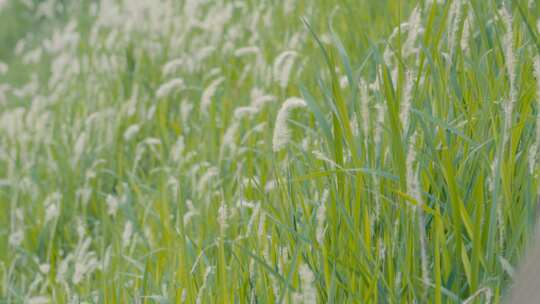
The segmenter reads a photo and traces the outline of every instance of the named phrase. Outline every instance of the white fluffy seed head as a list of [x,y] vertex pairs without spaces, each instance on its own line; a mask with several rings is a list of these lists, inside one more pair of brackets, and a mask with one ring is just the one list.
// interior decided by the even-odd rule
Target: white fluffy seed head
[[163,75],[168,76],[173,74],[174,73],[183,65],[184,61],[182,58],[177,58],[179,59],[174,59],[168,62],[163,66],[162,71]]
[[258,217],[260,210],[260,203],[257,202],[255,206],[252,208],[253,210],[249,220],[248,223],[246,231],[245,236],[248,237],[250,236],[253,230],[254,224],[255,226],[255,221]]
[[124,140],[127,142],[131,140],[139,131],[140,130],[140,126],[137,124],[133,124],[127,128],[123,135]]
[[462,12],[462,0],[455,0],[452,4],[450,11],[449,18],[451,24],[448,41],[449,45],[450,53],[453,54],[456,46],[456,42],[460,24],[461,24]]
[[50,264],[46,263],[39,265],[39,269],[41,273],[46,275],[47,274],[49,273],[50,269]]
[[78,137],[74,145],[72,163],[74,167],[78,162],[83,154],[85,150],[87,138],[87,136],[86,132],[82,132]]
[[256,46],[247,46],[249,47],[244,47],[236,49],[234,53],[235,57],[241,57],[246,55],[253,54],[259,55],[261,54],[261,50]]
[[9,68],[9,66],[5,63],[1,61],[0,62],[0,75],[6,74],[8,72]]
[[540,150],[540,55],[537,55],[534,59],[534,73],[536,80],[537,89],[536,94],[537,105],[536,124],[536,134],[535,141],[532,145],[529,151],[529,165],[530,173],[533,174],[535,169],[538,150]]
[[131,242],[131,238],[133,231],[133,226],[130,220],[125,223],[124,230],[122,236],[122,248],[125,248],[129,246]]
[[361,79],[359,86],[360,92],[361,112],[362,124],[362,128],[363,136],[367,137],[367,136],[369,132],[369,93],[368,86],[367,82],[363,79]]
[[169,96],[176,91],[180,89],[184,88],[185,84],[182,78],[174,78],[165,83],[160,86],[156,92],[156,97],[159,99],[164,98]]
[[60,206],[59,206],[61,202],[62,196],[59,192],[54,192],[47,197],[44,202],[44,206],[46,207],[45,220],[46,223],[57,218],[60,213]]
[[185,145],[184,137],[180,135],[171,149],[170,153],[170,157],[173,162],[178,163],[183,160]]
[[302,284],[301,293],[295,294],[294,297],[297,303],[312,304],[317,303],[317,293],[316,289],[314,285],[315,278],[313,273],[309,267],[305,264],[302,264],[299,270],[300,280]]
[[110,194],[106,196],[106,201],[108,209],[108,214],[114,217],[116,214],[120,203],[118,198]]
[[415,151],[416,143],[416,132],[410,137],[408,148],[406,161],[407,181],[407,191],[412,197],[418,201],[418,204],[421,204],[421,198],[419,197],[416,172],[414,168],[414,163],[416,159],[416,149]]
[[374,140],[376,147],[380,146],[382,139],[382,135],[384,120],[385,116],[384,105],[380,103],[376,104],[377,119],[375,127],[375,133]]
[[223,77],[219,77],[211,82],[209,86],[205,89],[202,95],[201,100],[200,108],[202,113],[208,113],[208,109],[211,103],[212,99],[220,85],[224,82],[225,78]]
[[501,12],[502,19],[506,28],[506,32],[503,38],[505,48],[504,52],[506,63],[506,67],[511,84],[515,77],[516,72],[515,71],[515,63],[513,42],[514,40],[514,32],[512,28],[512,24],[513,22],[511,13],[504,9]]
[[474,17],[470,7],[469,8],[468,13],[463,26],[463,31],[460,43],[461,48],[465,54],[470,52],[470,42],[469,42],[471,34],[473,27]]
[[290,141],[291,133],[288,127],[287,121],[291,113],[294,109],[306,107],[307,103],[303,99],[295,97],[291,97],[286,100],[281,107],[278,113],[276,120],[273,136],[273,151],[277,152],[284,148]]
[[444,2],[444,0],[427,0],[426,2],[426,6],[430,6],[434,4],[443,4]]
[[537,105],[540,105],[540,55],[536,55],[536,56],[534,59],[534,76],[536,79],[536,99]]
[[416,48],[416,42],[418,38],[423,31],[421,20],[421,13],[422,13],[421,9],[418,5],[417,7],[415,7],[410,16],[408,21],[409,29],[408,35],[403,47],[404,49],[404,56],[407,56],[418,53],[418,48]]
[[228,148],[232,152],[236,151],[237,146],[236,143],[236,139],[240,126],[239,122],[237,121],[233,121],[229,126],[225,132],[222,139],[222,149]]
[[46,304],[50,303],[50,301],[49,297],[45,296],[37,296],[29,298],[26,301],[26,303],[31,304]]
[[224,203],[223,202],[218,210],[218,216],[217,220],[220,226],[222,232],[224,232],[228,227],[228,219],[230,215],[226,204]]
[[183,219],[184,223],[184,225],[188,225],[193,217],[194,217],[199,214],[198,210],[194,207],[192,202],[191,200],[187,200],[186,203],[187,211],[184,215]]
[[254,107],[255,108],[259,111],[261,111],[264,106],[268,103],[274,102],[276,100],[275,96],[271,95],[265,95],[263,91],[256,87],[251,90],[250,95],[251,100],[250,105],[250,107]]
[[504,52],[507,72],[510,79],[511,85],[513,85],[515,77],[515,61],[513,45],[513,19],[511,13],[506,9],[501,9],[502,20],[506,28],[506,32],[503,37],[504,48]]
[[402,124],[403,130],[405,133],[409,126],[409,121],[411,108],[412,98],[412,92],[414,81],[414,72],[408,70],[406,80],[405,90],[401,107],[401,111],[400,116]]
[[328,196],[328,191],[326,188],[323,192],[321,202],[319,208],[318,206],[317,215],[317,224],[316,239],[320,246],[324,246],[324,240],[326,229],[325,225],[326,219],[326,203]]
[[73,283],[76,285],[80,283],[89,276],[97,269],[100,264],[98,260],[95,252],[90,250],[92,239],[88,237],[89,238],[81,238],[72,256],[74,264],[74,272],[72,278]]
[[290,73],[294,64],[295,59],[298,54],[294,51],[285,51],[280,54],[274,61],[273,67],[273,71],[274,79],[280,84],[281,88],[285,88],[289,81]]
[[190,125],[186,123],[188,122],[193,109],[193,103],[189,102],[190,101],[183,99],[180,105],[180,115],[182,119],[187,128]]
[[234,116],[237,120],[242,118],[245,117],[250,117],[258,113],[259,111],[259,109],[253,106],[243,106],[245,107],[240,107],[236,108],[234,112]]
[[9,241],[8,241],[11,246],[16,247],[20,246],[20,245],[24,239],[24,232],[22,229],[22,227],[11,232],[9,237]]
[[504,119],[503,144],[505,145],[510,136],[510,130],[512,123],[513,110],[517,99],[517,89],[515,81],[516,79],[514,50],[513,43],[513,21],[511,12],[504,8],[501,11],[502,20],[506,28],[506,32],[503,38],[506,69],[508,74],[510,86],[510,98],[504,104]]

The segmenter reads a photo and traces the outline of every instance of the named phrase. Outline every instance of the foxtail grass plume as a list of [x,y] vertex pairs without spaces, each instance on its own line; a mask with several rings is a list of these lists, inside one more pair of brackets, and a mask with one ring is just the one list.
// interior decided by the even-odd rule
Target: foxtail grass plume
[[230,216],[230,211],[227,205],[223,202],[222,203],[219,209],[218,208],[218,213],[217,222],[219,223],[222,234],[228,227],[230,225],[228,224],[228,220]]
[[156,92],[156,96],[159,100],[160,99],[167,97],[176,91],[183,88],[185,84],[183,79],[179,78],[174,78],[165,83],[160,86]]
[[45,217],[45,221],[46,223],[56,218],[57,218],[60,213],[60,205],[62,197],[62,196],[59,192],[55,192],[51,194],[45,199],[45,200],[43,204],[46,208]]
[[381,143],[382,139],[382,134],[385,117],[385,107],[382,103],[378,103],[375,105],[377,118],[375,126],[375,133],[374,140],[376,147],[379,147]]
[[301,292],[293,294],[294,302],[296,303],[313,304],[317,303],[317,292],[313,284],[315,279],[314,275],[310,268],[306,264],[302,264],[299,269],[300,280],[302,285],[301,288]]
[[362,79],[359,84],[360,96],[361,109],[362,127],[363,136],[367,138],[367,136],[369,132],[369,98],[368,85],[364,79]]
[[401,107],[400,119],[401,119],[403,131],[406,132],[409,127],[409,122],[411,109],[412,97],[412,93],[415,75],[414,77],[414,72],[408,71],[406,81],[405,90]]
[[163,75],[168,76],[174,74],[184,63],[184,59],[180,58],[179,58],[168,61],[163,67],[162,70]]
[[325,222],[326,224],[326,208],[328,196],[329,193],[327,189],[325,189],[322,195],[320,204],[317,210],[317,222],[316,239],[320,246],[324,246],[324,241],[326,229]]
[[274,131],[273,136],[273,151],[277,152],[284,148],[290,141],[291,136],[291,132],[288,126],[287,122],[289,117],[291,113],[294,109],[306,107],[306,103],[305,100],[295,97],[291,97],[286,100],[281,107],[279,111],[276,119]]
[[240,57],[251,54],[255,54],[260,55],[261,53],[261,51],[259,47],[255,46],[247,46],[249,47],[245,47],[236,49],[234,53],[235,57]]
[[139,132],[140,128],[141,127],[137,124],[133,124],[127,128],[123,135],[124,140],[127,142],[134,138],[137,133]]
[[463,13],[463,4],[462,0],[454,0],[452,4],[450,11],[449,18],[451,24],[448,41],[449,43],[449,51],[451,55],[451,60],[454,54],[457,43],[458,35]]
[[425,285],[430,282],[429,275],[429,266],[427,254],[427,244],[425,227],[424,212],[423,210],[424,204],[421,194],[418,173],[414,168],[413,162],[416,161],[416,146],[417,144],[416,139],[417,137],[416,132],[410,137],[407,155],[406,167],[407,171],[407,192],[416,200],[417,204],[415,208],[417,213],[420,244],[422,279]]
[[9,66],[5,63],[1,61],[0,62],[0,75],[3,75],[7,73],[9,69]]
[[501,10],[502,20],[506,28],[506,30],[503,39],[505,63],[510,85],[510,100],[504,103],[504,120],[503,141],[503,145],[505,145],[509,138],[509,134],[512,122],[513,110],[517,99],[517,95],[515,63],[515,58],[513,44],[513,19],[511,13],[505,8]]
[[[479,289],[473,294],[468,298],[463,301],[462,304],[469,304],[473,303],[477,300],[483,295],[484,300],[485,301],[481,303],[491,303],[492,293],[491,288],[487,287],[484,287]],[[523,302],[518,302],[521,303]]]
[[126,221],[122,235],[122,240],[121,245],[122,243],[122,248],[125,248],[129,246],[131,242],[133,231],[133,226],[132,222],[128,220],[129,221]]
[[277,56],[275,60],[273,66],[273,71],[274,79],[280,84],[281,88],[285,88],[288,84],[291,71],[294,64],[294,61],[298,54],[294,51],[286,51]]
[[36,297],[31,297],[26,300],[25,303],[32,304],[46,304],[51,303],[50,298],[46,296],[34,296]]
[[420,7],[416,6],[413,10],[407,22],[408,26],[408,35],[406,40],[403,46],[404,51],[403,56],[407,57],[407,56],[418,53],[418,49],[416,47],[416,43],[418,38],[423,31],[421,20],[421,15],[422,11]]
[[120,202],[118,198],[113,195],[109,194],[106,198],[107,208],[107,213],[112,216],[116,216],[118,208],[120,204]]
[[223,77],[218,77],[217,79],[213,80],[210,84],[204,91],[201,98],[201,102],[200,106],[201,112],[206,113],[208,113],[208,109],[215,94],[220,85],[224,82],[225,78]]
[[464,22],[463,27],[462,34],[460,42],[460,46],[463,52],[466,54],[470,53],[470,39],[471,33],[474,28],[474,16],[472,12],[472,8],[470,6],[467,1],[466,5],[468,6],[468,12]]
[[538,54],[534,60],[534,73],[536,80],[536,87],[537,85],[536,92],[537,109],[536,118],[536,135],[535,140],[531,148],[529,155],[529,167],[531,174],[534,173],[534,169],[536,165],[537,154],[540,147],[540,57]]

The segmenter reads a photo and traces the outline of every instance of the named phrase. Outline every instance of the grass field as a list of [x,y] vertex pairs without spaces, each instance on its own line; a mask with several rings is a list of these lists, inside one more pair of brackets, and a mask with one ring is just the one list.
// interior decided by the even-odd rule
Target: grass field
[[534,233],[539,187],[540,109],[540,4],[534,1],[402,0],[295,0],[273,1],[247,0],[115,0],[81,1],[0,0],[0,303],[499,303],[504,301],[517,266]]

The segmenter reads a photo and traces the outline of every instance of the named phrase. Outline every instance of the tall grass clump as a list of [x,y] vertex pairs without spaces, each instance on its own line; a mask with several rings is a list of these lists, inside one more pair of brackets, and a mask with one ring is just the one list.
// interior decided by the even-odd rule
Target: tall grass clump
[[0,0],[0,31],[6,42],[0,46],[0,205],[0,302],[13,303],[501,303],[506,298],[518,263],[529,246],[536,220],[539,183],[540,106],[539,8],[533,1],[368,1],[288,0],[284,1],[168,0],[32,1]]

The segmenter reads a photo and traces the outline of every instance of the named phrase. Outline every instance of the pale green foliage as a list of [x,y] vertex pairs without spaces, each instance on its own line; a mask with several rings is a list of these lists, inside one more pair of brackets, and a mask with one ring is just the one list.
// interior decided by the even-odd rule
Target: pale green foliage
[[314,303],[483,303],[503,300],[514,268],[528,244],[537,212],[539,130],[538,74],[540,69],[536,22],[540,8],[533,4],[526,10],[524,1],[509,1],[513,6],[503,7],[496,1],[370,1],[287,0],[283,1],[200,1],[101,0],[85,2],[0,0],[0,35],[8,43],[0,45],[0,277],[0,302],[13,303]]

